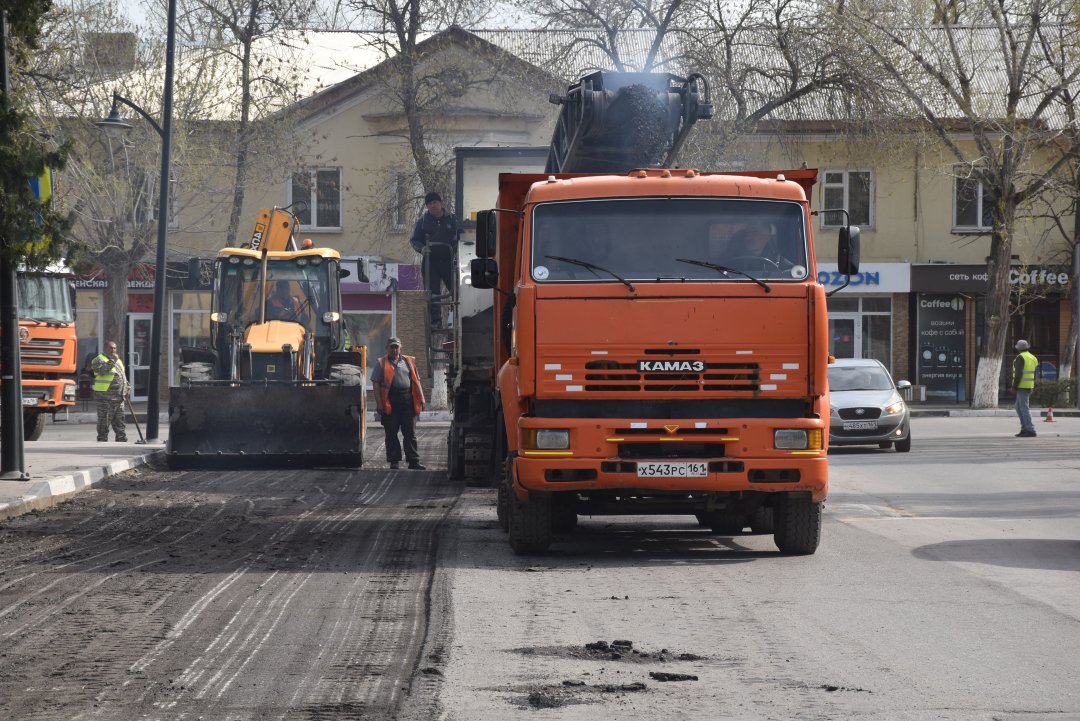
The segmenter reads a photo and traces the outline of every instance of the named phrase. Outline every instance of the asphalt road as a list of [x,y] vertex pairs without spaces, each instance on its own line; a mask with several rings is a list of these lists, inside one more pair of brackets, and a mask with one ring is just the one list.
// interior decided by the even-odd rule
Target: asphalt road
[[382,470],[263,472],[168,472],[143,469],[112,479],[60,506],[0,523],[0,719],[49,721],[89,719],[394,719],[415,675],[428,623],[427,595],[438,542],[437,531],[460,489],[438,472],[388,471]]
[[769,536],[718,536],[698,527],[690,517],[588,518],[541,557],[514,557],[495,521],[493,491],[447,483],[437,466],[444,453],[445,427],[421,428],[422,454],[430,472],[387,471],[377,442],[367,448],[371,466],[359,472],[132,472],[55,508],[0,523],[0,719],[425,719],[809,719],[1062,721],[1080,718],[1080,418],[1039,425],[1038,439],[1014,439],[1015,420],[1007,418],[918,418],[912,453],[844,448],[831,453],[832,487],[821,548],[813,557],[781,557]]
[[[437,708],[456,721],[487,719],[807,719],[1071,721],[1080,715],[1080,418],[1039,425],[1039,439],[1015,439],[1015,418],[915,418],[912,453],[846,447],[831,452],[832,486],[820,550],[813,557],[779,557],[770,536],[715,536],[681,516],[585,519],[542,558],[515,558],[494,522],[490,493],[469,490],[461,498],[442,550],[437,588],[445,588],[454,612],[453,641]],[[633,649],[611,647],[616,640],[633,642]]]

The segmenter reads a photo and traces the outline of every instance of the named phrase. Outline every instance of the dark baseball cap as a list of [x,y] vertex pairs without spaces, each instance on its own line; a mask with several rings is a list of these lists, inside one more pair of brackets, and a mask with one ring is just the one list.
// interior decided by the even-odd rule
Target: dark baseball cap
[[388,346],[392,345],[396,345],[400,347],[402,345],[400,340],[396,337],[390,337],[387,343]]
[[440,194],[436,192],[428,192],[425,197],[425,205],[435,201],[442,202],[442,199]]

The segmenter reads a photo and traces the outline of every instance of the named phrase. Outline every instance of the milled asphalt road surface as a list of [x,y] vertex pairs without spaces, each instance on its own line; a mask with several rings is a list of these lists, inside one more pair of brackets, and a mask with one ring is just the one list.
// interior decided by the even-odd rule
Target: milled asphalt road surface
[[515,557],[495,521],[493,491],[443,481],[446,427],[421,428],[422,454],[430,472],[387,471],[378,438],[371,439],[364,471],[172,472],[143,469],[103,482],[60,506],[0,523],[0,719],[179,719],[626,720],[799,719],[897,721],[1076,721],[1080,716],[1077,652],[1080,643],[1080,418],[1038,425],[1038,439],[1014,439],[1015,418],[915,418],[913,451],[838,448],[831,453],[832,487],[821,547],[814,557],[782,557],[765,535],[718,536],[679,516],[586,518],[542,557]]

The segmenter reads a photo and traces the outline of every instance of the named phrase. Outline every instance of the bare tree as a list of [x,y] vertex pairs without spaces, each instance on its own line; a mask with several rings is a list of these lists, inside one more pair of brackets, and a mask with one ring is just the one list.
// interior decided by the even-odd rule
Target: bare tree
[[[883,81],[899,100],[897,112],[920,116],[955,162],[960,174],[978,184],[990,208],[991,222],[984,338],[977,370],[972,405],[977,408],[997,407],[999,376],[1008,333],[1009,297],[1008,271],[1014,244],[1017,218],[1070,158],[1054,150],[1061,130],[1052,112],[1064,92],[1080,73],[1078,66],[1056,67],[1061,59],[1040,51],[1047,26],[1067,27],[1053,43],[1078,32],[1067,0],[1028,0],[1007,4],[992,0],[976,0],[960,5],[950,0],[931,0],[927,3],[884,6],[862,2],[838,6],[838,18],[860,38],[859,51],[867,58],[868,81]],[[1050,152],[1050,166],[1036,162],[1037,154]]]
[[687,59],[678,44],[672,40],[697,12],[687,0],[599,0],[540,0],[540,2],[519,2],[520,6],[538,18],[542,29],[549,31],[568,31],[559,43],[556,54],[544,64],[555,67],[579,66],[581,55],[602,58],[602,63],[591,69],[609,69],[621,72],[650,72],[678,69]]
[[252,167],[252,150],[274,159],[282,156],[267,149],[279,147],[286,134],[283,123],[263,122],[273,111],[297,99],[302,69],[285,62],[274,62],[275,55],[260,53],[256,43],[284,45],[301,40],[297,32],[287,32],[305,26],[314,6],[313,0],[190,0],[187,14],[193,34],[192,41],[202,45],[200,52],[207,56],[220,55],[231,71],[218,78],[226,90],[224,96],[236,115],[227,120],[235,125],[232,152],[233,180],[231,187],[232,200],[224,245],[235,245],[246,190]]
[[[1080,243],[1080,90],[1070,76],[1070,71],[1080,64],[1080,39],[1074,34],[1075,26],[1053,25],[1041,28],[1039,48],[1048,63],[1058,74],[1057,79],[1062,88],[1057,104],[1062,122],[1061,150],[1069,159],[1054,183],[1050,183],[1046,197],[1048,213],[1069,253],[1061,255],[1061,262],[1071,265],[1071,259]],[[1069,378],[1080,359],[1076,358],[1077,343],[1080,336],[1080,314],[1073,312],[1071,318],[1060,366],[1059,378]],[[1070,292],[1074,299],[1080,291],[1080,277],[1073,273]]]
[[[436,152],[438,141],[433,138],[446,126],[445,110],[470,92],[491,82],[494,71],[473,62],[463,63],[461,55],[448,53],[449,38],[437,34],[473,21],[487,12],[487,0],[470,0],[454,3],[443,3],[436,0],[348,0],[356,24],[374,31],[360,36],[384,58],[377,80],[384,90],[387,104],[400,110],[406,123],[404,130],[421,192],[436,190],[445,194],[451,186],[451,156],[443,152]],[[430,42],[423,41],[434,35]]]

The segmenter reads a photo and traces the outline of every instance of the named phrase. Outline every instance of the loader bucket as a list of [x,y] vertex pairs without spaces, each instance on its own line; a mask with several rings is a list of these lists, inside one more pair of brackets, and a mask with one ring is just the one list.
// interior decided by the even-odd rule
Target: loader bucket
[[169,465],[174,468],[360,467],[363,459],[364,441],[365,394],[363,385],[230,384],[226,381],[170,388],[169,431],[166,454]]

